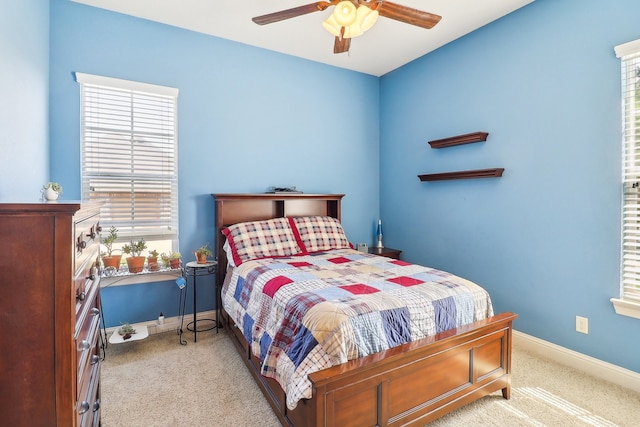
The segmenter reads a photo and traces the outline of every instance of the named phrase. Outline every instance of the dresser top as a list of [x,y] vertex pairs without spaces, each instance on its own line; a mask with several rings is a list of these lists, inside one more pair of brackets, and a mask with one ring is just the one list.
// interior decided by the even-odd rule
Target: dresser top
[[103,202],[64,201],[56,201],[54,202],[45,202],[23,203],[18,202],[12,203],[0,203],[0,214],[34,214],[38,213],[43,214],[68,214],[72,215],[80,209],[99,210],[103,203]]

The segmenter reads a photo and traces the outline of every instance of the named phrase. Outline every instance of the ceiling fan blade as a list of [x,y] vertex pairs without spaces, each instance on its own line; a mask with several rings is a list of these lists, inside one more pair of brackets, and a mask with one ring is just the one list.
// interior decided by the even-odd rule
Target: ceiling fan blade
[[350,48],[350,44],[351,38],[341,38],[337,36],[335,37],[334,48],[334,54],[348,52]]
[[412,8],[383,0],[377,8],[380,16],[428,29],[432,28],[434,26],[441,20],[441,16],[422,11]]
[[332,2],[322,1],[272,13],[252,18],[253,22],[259,25],[263,25],[272,23],[296,17],[314,12],[322,11],[332,5],[336,4],[338,0],[332,0]]

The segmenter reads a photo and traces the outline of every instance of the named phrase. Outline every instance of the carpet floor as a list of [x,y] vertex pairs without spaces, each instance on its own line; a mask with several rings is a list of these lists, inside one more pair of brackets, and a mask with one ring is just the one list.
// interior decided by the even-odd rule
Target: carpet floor
[[[101,388],[102,427],[222,426],[227,427],[247,427],[251,426],[276,427],[280,424],[241,360],[225,331],[217,334],[213,331],[198,333],[198,341],[194,343],[191,332],[183,336],[189,341],[186,346],[180,345],[176,332],[159,333],[143,340],[109,345],[102,365]],[[501,427],[526,426],[544,426],[581,427],[585,426],[628,427],[640,425],[640,394],[592,377],[581,372],[514,348],[512,359],[513,367],[511,400],[503,399],[500,392],[485,397],[431,423],[428,427],[491,426]]]

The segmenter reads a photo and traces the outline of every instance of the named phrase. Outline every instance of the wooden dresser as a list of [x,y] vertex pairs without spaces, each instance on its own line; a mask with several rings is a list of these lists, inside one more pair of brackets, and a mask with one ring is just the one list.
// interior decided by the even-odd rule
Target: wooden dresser
[[99,257],[100,204],[75,202],[54,202],[29,204],[9,203],[0,204],[0,243],[2,247],[0,258],[0,398],[0,425],[13,426],[55,426],[74,427],[98,425],[100,420],[100,310],[98,261]]

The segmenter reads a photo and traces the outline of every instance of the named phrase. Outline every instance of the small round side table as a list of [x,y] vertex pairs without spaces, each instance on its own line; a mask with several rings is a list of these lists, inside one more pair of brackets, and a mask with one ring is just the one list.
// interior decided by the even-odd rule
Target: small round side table
[[[218,333],[219,327],[218,311],[216,309],[216,319],[200,319],[201,323],[203,321],[212,322],[212,325],[205,328],[198,329],[197,324],[198,323],[196,306],[197,302],[197,277],[211,275],[215,274],[217,267],[217,261],[211,261],[204,263],[199,263],[195,261],[187,263],[183,270],[184,275],[186,280],[190,276],[193,280],[193,320],[187,324],[187,330],[188,330],[194,333],[194,342],[197,342],[197,333],[212,330],[214,327]],[[184,320],[185,310],[184,303],[186,299],[181,303],[180,311],[181,323],[179,331],[181,344],[186,344],[186,341],[182,341],[182,327]]]

